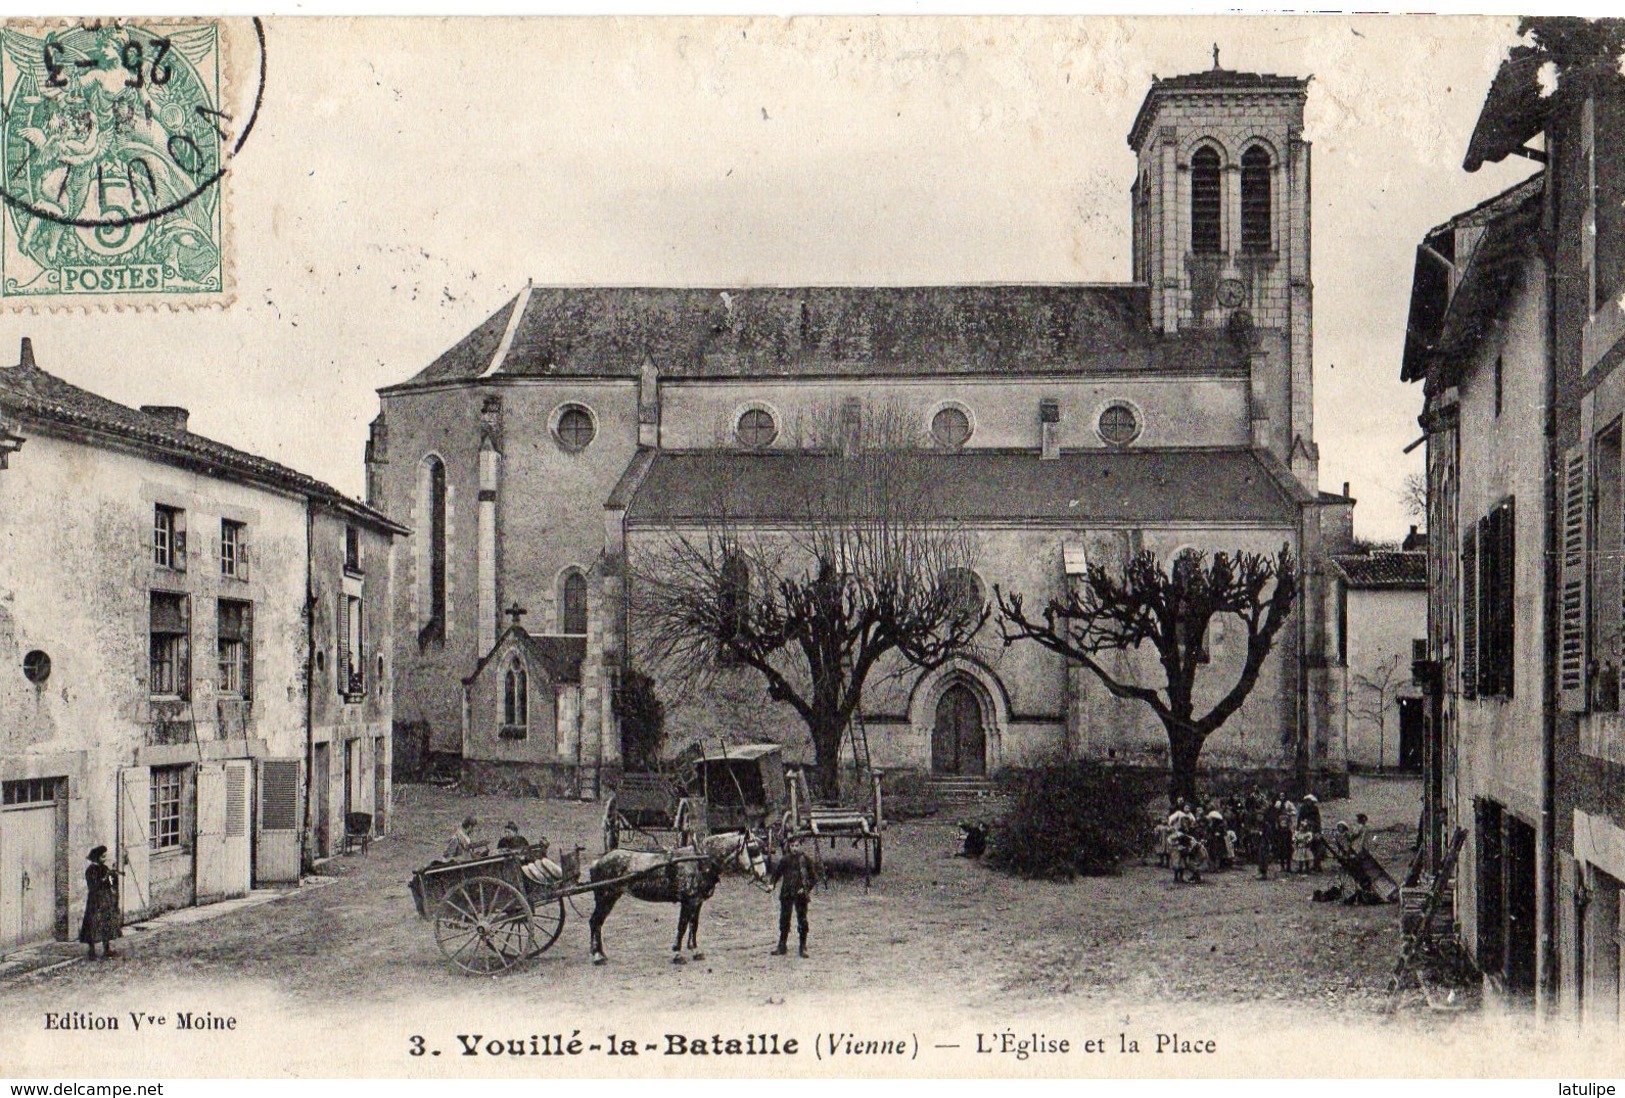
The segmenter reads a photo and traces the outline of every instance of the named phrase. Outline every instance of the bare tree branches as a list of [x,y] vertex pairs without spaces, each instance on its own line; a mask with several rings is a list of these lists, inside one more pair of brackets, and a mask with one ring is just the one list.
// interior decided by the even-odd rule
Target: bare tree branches
[[[1166,571],[1149,550],[1134,554],[1120,572],[1092,562],[1083,577],[1062,596],[1051,598],[1036,617],[1028,614],[1021,594],[995,589],[1001,635],[1005,646],[1028,640],[1077,662],[1091,672],[1114,697],[1142,702],[1153,711],[1169,733],[1175,785],[1189,789],[1202,743],[1240,708],[1256,684],[1264,662],[1289,615],[1297,593],[1297,571],[1287,546],[1273,557],[1249,553],[1208,555],[1196,550],[1185,550]],[[1246,635],[1244,661],[1236,680],[1205,714],[1196,714],[1194,687],[1199,667],[1207,661],[1205,638],[1213,618],[1223,615],[1239,619]],[[1160,690],[1121,680],[1097,658],[1106,652],[1136,650],[1146,643],[1154,647],[1165,676]]]
[[1428,488],[1425,473],[1413,472],[1406,475],[1398,492],[1399,500],[1407,516],[1426,522],[1428,513]]
[[968,649],[990,614],[978,591],[971,607],[964,579],[974,560],[974,540],[941,509],[929,470],[922,468],[920,437],[911,420],[895,409],[869,409],[848,404],[806,426],[797,459],[810,463],[785,489],[788,496],[770,501],[729,499],[723,484],[703,526],[636,540],[629,548],[630,617],[636,643],[670,678],[691,691],[700,690],[722,669],[745,667],[762,676],[770,699],[789,705],[809,728],[825,790],[837,780],[841,736],[861,702],[865,682],[888,660],[919,669],[935,668]]
[[1370,668],[1368,673],[1357,673],[1352,680],[1356,689],[1352,692],[1348,705],[1349,711],[1375,725],[1379,733],[1379,751],[1377,764],[1380,769],[1384,764],[1387,722],[1390,710],[1398,699],[1401,689],[1410,682],[1408,674],[1400,674],[1405,662],[1401,655],[1396,653]]

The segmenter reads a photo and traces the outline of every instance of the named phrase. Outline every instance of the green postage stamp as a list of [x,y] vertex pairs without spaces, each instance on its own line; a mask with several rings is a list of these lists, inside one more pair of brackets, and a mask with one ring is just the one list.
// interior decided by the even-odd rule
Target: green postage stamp
[[220,300],[226,291],[224,181],[236,125],[224,107],[220,25],[213,20],[58,23],[55,27],[7,24],[0,32],[0,195],[5,205],[0,214],[0,299],[41,303]]

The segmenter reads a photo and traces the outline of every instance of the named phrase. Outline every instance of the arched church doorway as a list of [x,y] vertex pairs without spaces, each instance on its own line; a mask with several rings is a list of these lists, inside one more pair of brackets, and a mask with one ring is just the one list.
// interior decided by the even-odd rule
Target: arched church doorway
[[943,692],[937,704],[932,743],[932,772],[940,774],[979,776],[986,773],[986,736],[982,707],[970,687],[965,682],[956,682]]

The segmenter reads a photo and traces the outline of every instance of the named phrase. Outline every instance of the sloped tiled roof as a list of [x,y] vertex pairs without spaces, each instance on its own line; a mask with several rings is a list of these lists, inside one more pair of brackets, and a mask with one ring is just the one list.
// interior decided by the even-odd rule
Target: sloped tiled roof
[[1469,142],[1463,165],[1466,171],[1475,172],[1486,162],[1497,162],[1512,154],[1545,128],[1551,107],[1551,98],[1541,89],[1539,70],[1552,58],[1534,46],[1518,46],[1511,49],[1494,77]]
[[25,349],[22,364],[0,368],[0,414],[39,424],[81,431],[135,448],[152,459],[191,468],[208,475],[245,480],[306,497],[351,516],[400,534],[407,531],[383,514],[315,478],[274,462],[186,430],[165,418],[123,405],[62,380],[31,363],[32,349]]
[[[1545,174],[1539,172],[1432,230],[1417,251],[1401,376],[1404,381],[1423,380],[1437,363],[1457,365],[1465,361],[1486,332],[1490,330],[1523,261],[1537,241],[1541,218]],[[1443,263],[1425,251],[1442,235],[1464,229],[1483,229],[1469,255],[1456,255],[1457,280],[1453,293]]]
[[[934,507],[958,521],[1038,519],[1155,524],[1162,521],[1227,521],[1291,524],[1297,514],[1291,488],[1279,482],[1251,451],[1243,450],[1064,451],[1058,459],[1042,460],[1036,453],[995,451],[923,452],[909,460],[908,471],[931,489]],[[794,521],[807,517],[808,501],[818,500],[839,475],[840,455],[800,451],[710,451],[658,452],[634,493],[627,512],[628,524],[658,525],[702,520],[724,513],[743,521]]]
[[663,377],[786,377],[1057,373],[1120,371],[1243,372],[1246,354],[1226,332],[1201,328],[1163,337],[1151,328],[1148,291],[1144,285],[992,284],[914,287],[690,288],[528,287],[404,385],[382,390],[493,377],[638,376],[647,358]]
[[1367,554],[1336,555],[1332,560],[1352,589],[1425,590],[1427,586],[1427,553],[1422,551],[1383,551]]

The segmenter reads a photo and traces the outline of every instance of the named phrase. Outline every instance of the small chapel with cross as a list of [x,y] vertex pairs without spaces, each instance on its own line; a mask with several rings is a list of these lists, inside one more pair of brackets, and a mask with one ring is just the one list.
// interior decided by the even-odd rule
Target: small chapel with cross
[[487,654],[463,682],[465,741],[462,746],[464,765],[488,769],[484,782],[529,795],[573,796],[580,768],[582,663],[586,652],[586,637],[534,634],[523,626],[528,611],[515,600],[503,613],[510,623]]

